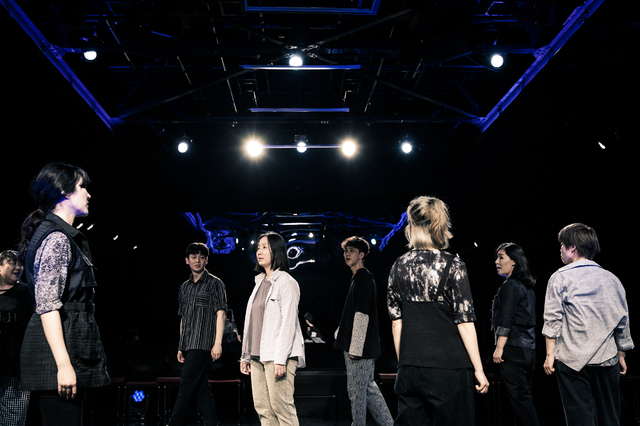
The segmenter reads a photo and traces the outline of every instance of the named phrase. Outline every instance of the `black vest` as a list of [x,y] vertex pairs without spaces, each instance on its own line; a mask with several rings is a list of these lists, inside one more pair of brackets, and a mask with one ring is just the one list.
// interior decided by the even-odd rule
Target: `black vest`
[[[106,369],[106,359],[97,324],[93,315],[94,310],[93,297],[96,284],[93,266],[87,240],[82,233],[65,222],[55,214],[49,213],[44,221],[36,230],[30,242],[26,256],[26,276],[31,296],[35,301],[34,263],[37,250],[48,235],[57,231],[63,232],[69,239],[71,247],[71,258],[68,266],[65,288],[61,297],[63,307],[59,309],[66,348],[76,374],[78,387],[97,387],[110,385],[110,379]],[[34,313],[27,327],[21,353],[21,382],[24,390],[46,390],[57,389],[57,371],[56,362],[46,339],[39,314]]]
[[435,300],[431,302],[423,302],[403,301],[402,308],[402,326],[400,344],[400,355],[398,366],[411,366],[447,369],[464,369],[473,367],[456,325],[453,320],[453,310],[450,305],[440,302],[442,293],[449,276],[449,271],[452,259],[450,258],[441,276]]
[[50,233],[57,231],[63,232],[70,239],[72,255],[68,270],[62,302],[81,302],[91,304],[93,300],[93,289],[96,285],[95,275],[88,243],[85,236],[75,228],[71,226],[55,214],[49,213],[46,217],[45,221],[38,226],[31,240],[27,250],[25,266],[26,278],[32,298],[35,302],[35,287],[33,269],[36,253],[42,242]]

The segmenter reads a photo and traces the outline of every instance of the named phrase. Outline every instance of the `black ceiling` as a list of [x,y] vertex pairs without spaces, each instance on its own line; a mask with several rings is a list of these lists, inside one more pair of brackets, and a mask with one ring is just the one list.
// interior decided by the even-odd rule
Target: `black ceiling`
[[[628,177],[618,163],[632,161],[625,149],[638,133],[633,109],[625,101],[640,93],[630,54],[637,54],[639,21],[636,2],[588,1],[361,1],[305,2],[305,9],[292,1],[26,1],[0,0],[10,13],[3,12],[5,129],[9,133],[1,143],[4,158],[14,159],[4,170],[18,177],[19,218],[32,207],[25,191],[30,177],[47,161],[68,161],[85,167],[94,179],[92,218],[101,215],[125,222],[133,216],[190,211],[355,211],[380,214],[393,223],[412,196],[431,193],[446,198],[455,211],[492,216],[493,210],[478,205],[500,199],[492,187],[497,173],[518,173],[522,182],[509,184],[523,211],[536,213],[535,197],[559,197],[562,191],[555,187],[568,155],[597,166],[617,182]],[[259,161],[248,160],[241,150],[242,137],[254,132],[273,145],[292,145],[296,134],[306,134],[310,144],[333,145],[348,133],[357,137],[361,146],[356,158],[346,160],[333,150],[317,150],[300,155],[293,150],[273,150]],[[249,69],[245,67],[286,65],[286,57],[296,50],[303,51],[306,65],[358,66],[354,69],[306,70]],[[524,84],[537,58],[542,58],[563,32],[572,32],[559,51]],[[251,112],[251,108],[348,108],[348,112]],[[407,134],[416,141],[416,149],[410,157],[398,153],[397,142]],[[506,53],[506,65],[498,71],[488,66],[488,56],[494,49]],[[193,149],[182,157],[175,150],[175,141],[186,133],[193,141]],[[498,104],[504,109],[483,134],[479,127]],[[100,57],[93,64],[82,61],[80,51],[95,47]],[[575,210],[583,206],[586,191],[573,194]],[[604,155],[596,144],[600,138],[610,144]],[[124,215],[117,212],[123,201],[133,206]],[[514,103],[499,104],[512,89]],[[599,182],[610,189],[611,182]]]
[[[384,127],[404,125],[409,133],[413,124],[452,129],[461,124],[480,125],[505,95],[545,52],[559,48],[558,35],[565,30],[569,40],[603,0],[586,2],[592,6],[580,11],[583,1],[381,1],[320,1],[300,3],[286,0],[190,1],[71,1],[19,2],[3,0],[18,22],[113,131],[124,124],[145,123],[158,135],[165,131],[189,133],[191,129],[241,125],[286,126],[293,132],[305,132],[308,127],[363,124]],[[329,70],[274,70],[274,66],[286,65],[288,56],[299,51],[304,56],[305,66],[334,66]],[[494,52],[506,53],[506,66],[497,71],[489,65],[488,56]],[[95,63],[82,62],[81,51],[95,49],[99,56]],[[277,109],[300,110],[319,109],[323,112],[271,112]],[[344,112],[324,112],[331,107]]]

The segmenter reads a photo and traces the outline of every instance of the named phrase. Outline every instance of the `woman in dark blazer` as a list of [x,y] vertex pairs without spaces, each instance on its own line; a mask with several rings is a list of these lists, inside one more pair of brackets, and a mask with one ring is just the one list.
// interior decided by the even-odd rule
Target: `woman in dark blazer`
[[493,355],[494,362],[499,364],[504,383],[514,412],[523,424],[529,426],[538,426],[538,419],[532,400],[531,387],[535,361],[535,327],[536,323],[535,306],[536,299],[533,289],[536,280],[530,274],[528,262],[521,247],[513,243],[504,243],[497,248],[495,263],[498,274],[506,278],[495,295],[492,310],[492,327],[496,340],[496,348]]

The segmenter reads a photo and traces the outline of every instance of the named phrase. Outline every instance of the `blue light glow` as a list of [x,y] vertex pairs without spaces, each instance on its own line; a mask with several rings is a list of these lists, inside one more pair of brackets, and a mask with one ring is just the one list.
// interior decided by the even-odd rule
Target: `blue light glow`
[[132,397],[133,401],[137,402],[141,402],[145,399],[146,395],[145,395],[144,391],[140,390],[136,390],[132,395]]

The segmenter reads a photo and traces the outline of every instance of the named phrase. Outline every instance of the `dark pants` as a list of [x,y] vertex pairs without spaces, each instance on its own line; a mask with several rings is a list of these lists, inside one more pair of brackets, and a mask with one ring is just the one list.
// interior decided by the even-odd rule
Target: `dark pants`
[[67,400],[60,397],[57,390],[52,391],[32,391],[32,400],[38,400],[44,426],[77,426],[81,425],[81,418],[82,414],[81,403],[82,399],[80,390],[74,399]]
[[511,405],[517,417],[524,426],[537,426],[539,425],[536,411],[533,404],[532,394],[531,389],[535,363],[535,349],[530,349],[506,345],[504,348],[503,355],[504,362],[499,364],[504,384],[505,384]]
[[395,391],[398,397],[398,414],[395,420],[395,426],[415,425],[426,426],[467,426],[475,424],[474,394],[474,378],[472,369],[460,369],[450,370],[434,368],[406,366],[401,366],[398,370],[395,386]]
[[215,404],[211,390],[208,382],[209,372],[208,366],[211,359],[210,351],[200,350],[190,350],[183,353],[185,360],[181,375],[181,379],[177,398],[171,416],[169,423],[170,426],[182,426],[184,423],[185,412],[190,400],[195,396],[202,416],[206,426],[215,426],[217,423],[217,417]]
[[594,367],[586,366],[578,373],[558,360],[555,367],[558,384],[566,419],[567,426],[620,426],[620,398],[619,381],[620,371],[619,364],[609,367]]

